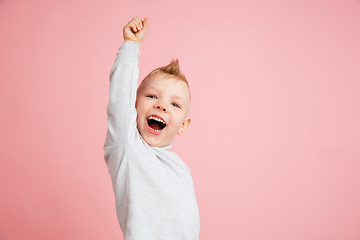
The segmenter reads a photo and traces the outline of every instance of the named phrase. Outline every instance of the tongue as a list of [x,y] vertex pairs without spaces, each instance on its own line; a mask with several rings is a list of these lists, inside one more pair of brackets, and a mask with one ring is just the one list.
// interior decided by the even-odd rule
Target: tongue
[[154,122],[156,123],[152,123],[149,125],[152,129],[156,130],[160,130],[160,126],[159,123]]

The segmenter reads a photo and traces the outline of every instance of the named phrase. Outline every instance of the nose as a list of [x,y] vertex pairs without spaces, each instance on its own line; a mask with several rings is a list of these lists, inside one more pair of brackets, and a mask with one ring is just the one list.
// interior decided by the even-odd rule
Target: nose
[[165,105],[160,103],[161,104],[156,104],[155,107],[156,109],[166,112],[167,111]]

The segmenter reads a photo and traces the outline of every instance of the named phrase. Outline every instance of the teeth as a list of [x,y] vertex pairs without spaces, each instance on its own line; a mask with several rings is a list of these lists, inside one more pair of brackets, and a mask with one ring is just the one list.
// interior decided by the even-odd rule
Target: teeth
[[148,120],[152,119],[162,123],[165,124],[166,124],[162,119],[154,117],[155,116],[151,116],[147,118]]

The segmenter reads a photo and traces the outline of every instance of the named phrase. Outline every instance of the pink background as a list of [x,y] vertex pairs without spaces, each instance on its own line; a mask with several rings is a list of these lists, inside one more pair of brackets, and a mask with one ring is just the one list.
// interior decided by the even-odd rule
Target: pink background
[[150,24],[147,36],[141,49],[140,74],[141,79],[151,70],[178,57],[191,86],[192,94],[191,125],[187,132],[173,142],[173,148],[190,168],[194,181],[200,211],[202,240],[264,240],[360,240],[360,4],[359,0],[285,1],[250,0],[195,1],[191,0],[177,1],[155,0],[151,1],[19,0],[1,0],[0,5],[0,211],[0,240],[35,240],[123,239],[117,220],[111,183],[103,157],[103,144],[106,132],[106,111],[109,83],[108,76],[118,48],[122,42],[122,28],[134,15],[149,16]]

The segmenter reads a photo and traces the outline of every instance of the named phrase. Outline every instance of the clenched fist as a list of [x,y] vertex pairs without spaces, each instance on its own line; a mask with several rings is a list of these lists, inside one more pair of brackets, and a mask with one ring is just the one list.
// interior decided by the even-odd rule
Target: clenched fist
[[124,41],[128,41],[128,40],[136,42],[139,46],[139,48],[144,39],[148,25],[148,20],[146,17],[143,21],[140,17],[134,17],[131,21],[124,26],[123,31]]

